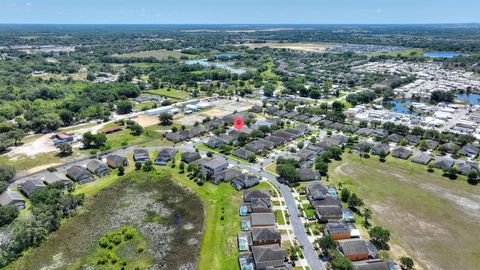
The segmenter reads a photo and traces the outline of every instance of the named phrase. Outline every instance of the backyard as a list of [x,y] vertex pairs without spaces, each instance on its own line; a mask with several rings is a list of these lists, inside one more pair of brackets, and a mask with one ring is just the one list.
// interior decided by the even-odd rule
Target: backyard
[[465,181],[465,177],[459,177],[454,181],[442,176],[439,170],[432,173],[427,172],[426,166],[420,165],[390,157],[383,163],[376,157],[365,159],[353,154],[345,154],[342,161],[336,161],[331,164],[329,169],[330,181],[337,185],[341,182],[359,195],[373,211],[373,218],[374,222],[388,228],[392,233],[391,247],[393,256],[400,256],[406,253],[414,258],[423,269],[480,269],[480,237],[475,232],[480,229],[480,191],[477,186],[470,185]]

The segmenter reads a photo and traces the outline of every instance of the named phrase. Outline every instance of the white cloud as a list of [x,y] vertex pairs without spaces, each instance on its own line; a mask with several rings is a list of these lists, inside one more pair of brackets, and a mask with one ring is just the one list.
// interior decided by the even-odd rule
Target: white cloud
[[376,13],[380,13],[384,11],[382,9],[378,9],[377,8]]
[[24,4],[27,6],[31,6],[33,4],[29,2],[28,2]]

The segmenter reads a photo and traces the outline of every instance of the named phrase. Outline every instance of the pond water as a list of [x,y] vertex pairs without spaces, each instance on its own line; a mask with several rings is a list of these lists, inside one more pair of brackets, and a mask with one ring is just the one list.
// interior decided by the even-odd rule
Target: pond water
[[236,53],[221,53],[219,54],[214,55],[218,58],[232,58],[237,57],[240,55]]
[[395,100],[389,101],[386,103],[390,106],[389,110],[394,112],[412,115],[416,115],[417,114],[413,111],[410,111],[408,107],[412,102],[413,101],[407,99],[405,100]]
[[187,65],[199,64],[203,66],[210,67],[215,67],[224,69],[231,72],[232,73],[241,75],[247,71],[245,69],[232,67],[232,66],[235,63],[231,62],[217,62],[207,61],[206,59],[202,59],[200,60],[189,60],[184,63],[189,64]]
[[473,93],[469,94],[465,94],[467,93],[463,94],[455,94],[455,97],[460,100],[469,102],[472,105],[476,105],[480,104],[479,100],[480,98],[480,94]]
[[433,58],[451,58],[459,56],[468,56],[468,54],[455,52],[425,52],[423,55],[423,56]]

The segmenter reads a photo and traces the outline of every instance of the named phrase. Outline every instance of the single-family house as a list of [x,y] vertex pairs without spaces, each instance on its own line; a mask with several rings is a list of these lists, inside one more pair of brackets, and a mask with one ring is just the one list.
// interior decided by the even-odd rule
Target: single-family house
[[404,159],[404,160],[408,159],[412,152],[410,149],[403,147],[397,147],[392,150],[392,156],[397,158]]
[[135,162],[144,163],[148,161],[150,161],[149,152],[148,150],[144,149],[134,149],[133,156],[133,158]]
[[46,187],[39,179],[31,179],[27,180],[20,185],[20,191],[28,198],[30,198],[35,191],[40,190]]
[[388,155],[390,152],[390,146],[388,144],[378,143],[372,147],[371,153],[374,155],[381,155],[382,151],[384,153],[382,154]]
[[362,153],[366,153],[370,152],[371,149],[373,145],[372,143],[365,141],[361,141],[351,148],[352,153],[353,152]]
[[378,137],[382,139],[386,138],[389,134],[388,131],[387,131],[383,129],[375,129],[371,135],[373,137]]
[[248,174],[241,174],[232,181],[231,184],[235,189],[239,190],[243,189],[247,189],[258,184],[259,184],[260,180],[257,176]]
[[178,133],[174,132],[168,132],[164,134],[166,140],[176,143],[179,142],[184,141],[186,138]]
[[251,236],[252,242],[254,246],[266,245],[277,244],[281,245],[281,235],[277,228],[273,226],[271,227],[252,227],[251,232]]
[[471,161],[459,161],[458,164],[458,172],[463,175],[468,176],[469,173],[474,172],[478,172],[480,168],[479,163]]
[[171,160],[172,160],[176,153],[176,148],[172,147],[162,147],[159,151],[156,158],[154,163],[157,165],[165,165]]
[[93,175],[86,169],[83,167],[76,165],[74,165],[67,170],[66,175],[69,178],[73,181],[82,184],[89,182],[94,181]]
[[[391,263],[383,261],[378,259],[373,259],[375,260],[369,260],[354,262],[353,265],[355,270],[400,270],[400,267],[394,267],[393,265],[395,265],[393,262]],[[391,267],[389,266],[391,265],[393,266]]]
[[286,262],[288,258],[288,253],[282,248],[277,244],[272,245],[254,246],[252,248],[252,252],[255,265],[255,270],[277,270],[275,269],[287,270],[292,269],[291,265],[287,264]]
[[186,162],[184,163],[189,164],[196,160],[200,159],[201,157],[199,153],[195,152],[185,152],[181,154],[181,161]]
[[275,148],[275,144],[272,142],[261,138],[256,140],[257,142],[263,145],[263,149],[270,150],[274,149]]
[[329,205],[327,206],[315,206],[315,214],[319,222],[324,223],[329,221],[330,220],[341,220],[343,216],[342,207],[337,205]]
[[439,158],[434,160],[432,164],[432,165],[434,168],[443,169],[451,168],[455,164],[454,160],[448,157],[442,157],[444,158]]
[[322,182],[318,181],[315,181],[308,183],[305,189],[307,195],[312,197],[313,200],[320,199],[321,195],[323,199],[323,195],[324,196],[328,193],[328,189]]
[[118,168],[122,166],[124,167],[128,166],[128,160],[126,157],[115,154],[110,154],[112,155],[108,155],[106,159],[107,164],[112,168]]
[[254,156],[255,154],[255,153],[244,148],[241,148],[234,150],[232,154],[237,157],[239,157],[243,159],[248,160],[250,156]]
[[108,165],[96,159],[93,159],[89,161],[86,166],[87,170],[91,172],[91,173],[101,177],[108,175],[110,172]]
[[265,137],[265,140],[272,142],[275,146],[281,145],[285,143],[286,141],[285,139],[277,136],[271,136],[273,135]]
[[421,164],[425,165],[429,163],[430,162],[432,158],[430,154],[422,152],[420,152],[413,156],[411,160],[412,162]]
[[361,129],[357,130],[356,134],[360,136],[368,137],[369,136],[374,132],[374,130],[369,128],[359,128]]
[[236,178],[237,177],[243,173],[239,170],[234,168],[228,168],[225,170],[221,171],[217,173],[212,176],[212,182],[215,184],[219,184],[222,182],[229,182]]
[[398,143],[397,144],[404,138],[404,137],[398,134],[394,133],[392,134],[390,134],[387,138],[388,142]]
[[325,225],[324,229],[324,233],[328,235],[333,239],[335,240],[339,240],[350,239],[351,237],[351,231],[349,227],[342,221],[335,221],[331,220]]
[[464,146],[460,149],[460,153],[461,155],[469,157],[473,159],[477,157],[478,156],[480,152],[480,148],[474,145],[469,144]]
[[262,154],[264,151],[264,145],[259,142],[256,140],[246,144],[244,147],[247,150],[255,153],[256,154]]
[[245,202],[252,202],[252,199],[259,198],[266,198],[270,199],[271,196],[268,190],[264,189],[260,189],[258,190],[246,190],[244,191],[243,200]]
[[205,143],[205,145],[211,148],[215,149],[220,147],[224,145],[225,143],[225,141],[217,137],[209,137]]
[[352,261],[356,261],[367,260],[369,257],[369,251],[367,245],[364,240],[356,239],[349,239],[345,240],[341,240],[337,241],[338,248],[341,253],[346,257]]
[[298,168],[297,171],[300,181],[312,181],[317,180],[321,177],[318,171],[311,168]]
[[417,135],[413,135],[409,134],[411,135],[407,135],[405,138],[410,146],[414,146],[418,145],[421,139],[421,137]]
[[275,221],[275,215],[272,213],[254,213],[250,214],[250,225],[252,228],[255,227],[263,227],[276,226]]
[[447,153],[453,154],[457,151],[459,150],[459,146],[454,143],[450,142],[448,143],[446,143],[439,146],[438,149]]
[[212,176],[228,168],[228,163],[224,160],[214,159],[208,162],[203,165],[203,169],[204,171]]
[[26,202],[18,192],[12,191],[6,190],[8,191],[4,191],[0,196],[0,204],[1,206],[14,205],[19,209],[23,209],[25,206]]
[[439,146],[439,142],[434,140],[430,140],[429,139],[425,140],[428,150],[429,149],[433,150],[435,149]]

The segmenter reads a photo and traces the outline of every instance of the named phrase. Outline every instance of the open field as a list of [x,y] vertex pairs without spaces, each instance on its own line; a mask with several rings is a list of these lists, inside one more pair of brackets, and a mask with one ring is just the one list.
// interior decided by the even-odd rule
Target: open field
[[240,229],[240,218],[238,214],[238,210],[243,193],[237,191],[227,183],[222,183],[219,185],[215,185],[208,182],[201,187],[187,177],[186,172],[180,175],[178,167],[180,158],[178,154],[176,159],[178,164],[175,168],[165,167],[165,170],[171,173],[173,180],[187,187],[196,193],[199,198],[203,201],[205,213],[203,237],[201,243],[200,254],[198,270],[223,269],[235,270],[239,268],[237,258],[238,252],[236,236]]
[[178,100],[186,100],[191,98],[191,97],[188,92],[183,91],[181,90],[166,88],[158,88],[160,89],[151,90],[147,91],[147,93],[155,95],[162,96]]
[[[191,192],[169,180],[170,176],[164,172],[152,173],[136,172],[117,179],[109,187],[89,196],[83,210],[77,215],[65,221],[59,229],[51,234],[46,241],[36,248],[30,250],[17,261],[8,267],[8,269],[79,269],[90,266],[99,269],[120,269],[120,266],[96,265],[100,256],[98,240],[106,234],[123,226],[130,226],[135,228],[139,234],[126,245],[116,247],[112,249],[119,258],[131,263],[126,265],[125,269],[147,269],[182,269],[193,269],[198,259],[199,242],[203,223],[203,215],[201,201]],[[137,251],[140,244],[144,250],[140,255]]]
[[333,44],[311,43],[250,43],[248,44],[241,44],[252,48],[258,48],[267,47],[279,49],[288,49],[301,51],[312,52],[324,52],[326,49],[331,48],[337,46]]
[[378,156],[363,160],[357,155],[345,154],[342,161],[333,162],[329,168],[330,182],[337,184],[341,182],[359,194],[373,211],[373,221],[387,228],[392,232],[391,252],[394,257],[405,252],[412,256],[420,265],[424,269],[480,269],[480,236],[476,233],[480,228],[480,191],[478,186],[470,186],[463,176],[454,181],[441,176],[441,172],[428,173],[425,166],[389,157],[385,163],[378,162]]
[[146,58],[153,57],[160,60],[165,59],[169,57],[173,57],[178,58],[182,56],[186,56],[187,55],[180,53],[182,52],[165,50],[161,49],[162,50],[143,51],[139,52],[135,52],[122,54],[118,54],[114,55],[114,57],[127,58]]

